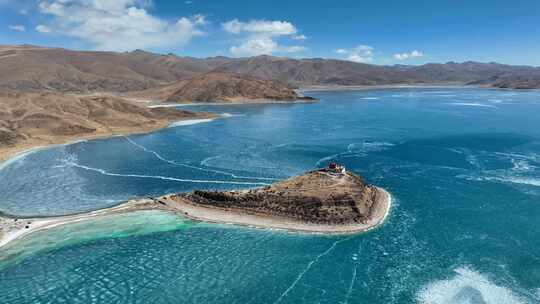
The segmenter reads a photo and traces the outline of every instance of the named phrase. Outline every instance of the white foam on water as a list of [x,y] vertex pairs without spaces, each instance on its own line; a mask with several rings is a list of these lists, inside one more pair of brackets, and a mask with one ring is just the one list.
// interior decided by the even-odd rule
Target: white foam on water
[[208,157],[202,160],[200,163],[201,166],[209,166],[210,162],[216,159],[218,159],[222,157],[221,155],[216,155],[218,156],[214,156]]
[[484,104],[478,103],[471,103],[459,102],[457,103],[447,103],[448,105],[459,106],[465,106],[478,107],[482,107],[498,109],[498,107],[491,105]]
[[243,114],[233,114],[225,112],[226,113],[222,113],[221,116],[222,117],[228,118],[229,117],[242,117],[247,115]]
[[419,291],[417,295],[417,302],[424,304],[525,304],[526,302],[518,296],[510,289],[506,287],[499,286],[492,282],[484,275],[467,267],[460,267],[454,270],[455,274],[454,277],[433,282],[428,284]]
[[531,171],[535,169],[536,167],[530,164],[528,161],[520,159],[511,159],[513,166],[511,170],[515,171],[524,172]]
[[79,143],[89,142],[88,141],[87,139],[78,139],[80,140],[76,140],[66,143],[60,144],[56,144],[45,146],[39,146],[32,148],[29,149],[16,154],[16,155],[1,163],[0,164],[0,170],[1,170],[11,165],[16,163],[23,162],[27,156],[46,149],[51,149],[57,147],[61,147]]
[[9,159],[0,164],[0,170],[1,170],[15,163],[22,162],[23,162],[25,158],[29,155],[38,151],[38,149],[34,149],[30,150],[20,153]]
[[187,120],[179,121],[172,123],[168,126],[170,128],[182,126],[192,125],[202,123],[210,122],[214,120],[215,119],[195,119],[191,120]]
[[517,184],[521,184],[535,186],[540,187],[540,178],[525,177],[511,176],[505,176],[507,177],[494,178],[500,181],[513,183]]
[[352,153],[355,152],[364,152],[379,151],[395,145],[393,143],[385,142],[363,142],[361,143],[352,143],[348,145],[347,150]]
[[473,181],[492,181],[505,183],[526,185],[540,187],[540,178],[529,177],[521,176],[510,175],[492,176],[483,176],[481,177],[477,176],[459,175],[456,177],[462,178]]
[[363,97],[359,99],[366,100],[378,100],[381,98],[377,97]]
[[159,179],[163,180],[183,182],[192,183],[201,183],[224,184],[251,185],[256,185],[263,186],[270,185],[266,183],[254,182],[241,182],[233,181],[211,180],[204,180],[184,179],[165,176],[148,175],[134,174],[122,174],[109,172],[103,169],[86,166],[71,162],[68,164],[74,167],[82,169],[99,173],[103,175],[118,177],[144,178],[151,179]]
[[[155,151],[147,148],[135,142],[127,136],[123,136],[129,143],[142,150],[148,153],[152,154],[158,159],[162,161],[176,166],[180,166],[201,171],[225,175],[229,176],[233,178],[245,179],[266,180],[278,180],[275,178],[258,177],[244,176],[240,176],[229,172],[204,168],[199,167],[181,163],[165,158]],[[207,159],[204,160],[207,161]]]

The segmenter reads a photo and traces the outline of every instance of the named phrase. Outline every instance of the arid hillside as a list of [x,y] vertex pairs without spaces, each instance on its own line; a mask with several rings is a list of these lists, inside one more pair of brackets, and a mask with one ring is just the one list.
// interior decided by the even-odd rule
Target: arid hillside
[[214,117],[211,113],[196,113],[169,108],[148,108],[131,102],[121,98],[111,97],[90,96],[86,97],[48,92],[36,93],[0,92],[0,152],[10,151],[21,147],[63,142],[79,138],[97,137],[122,133],[144,132],[154,130],[165,126],[171,122],[188,119]]
[[30,46],[0,46],[0,87],[24,91],[32,91],[47,90],[63,92],[123,92],[144,89],[190,77],[211,70],[214,64],[219,64],[220,60],[215,61],[169,55],[161,55],[140,51],[124,53],[106,52],[76,51],[57,48],[46,48]]
[[266,80],[239,74],[214,72],[200,75],[189,79],[176,82],[172,84],[149,89],[141,92],[135,92],[131,95],[141,98],[153,99],[158,101],[177,102],[223,102],[242,101],[247,102],[251,101],[268,100],[290,101],[302,99],[297,93],[286,85],[280,82],[272,80]]
[[24,91],[95,92],[124,92],[139,91],[184,81],[211,72],[239,74],[257,79],[274,80],[292,86],[327,85],[366,85],[419,84],[449,83],[454,84],[478,84],[489,86],[511,88],[540,88],[540,67],[516,66],[493,63],[465,62],[431,63],[418,66],[402,65],[384,66],[332,59],[315,58],[309,59],[296,59],[263,55],[254,57],[240,58],[217,57],[203,58],[183,57],[170,54],[162,55],[139,50],[124,53],[108,52],[79,51],[23,45],[21,46],[0,46],[0,87]]
[[288,219],[311,224],[336,225],[361,224],[367,223],[375,218],[384,216],[384,210],[388,208],[387,197],[376,187],[366,184],[361,177],[349,172],[336,173],[326,169],[320,169],[266,187],[242,191],[195,191],[191,193],[181,193],[168,198],[173,201],[232,212],[246,212],[250,214]]

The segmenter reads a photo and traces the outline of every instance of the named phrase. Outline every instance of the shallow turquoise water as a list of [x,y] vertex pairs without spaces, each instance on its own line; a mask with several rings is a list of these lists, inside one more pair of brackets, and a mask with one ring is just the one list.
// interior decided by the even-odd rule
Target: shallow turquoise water
[[[60,232],[51,231],[48,249],[18,260],[0,270],[1,303],[63,302],[76,303],[395,303],[540,303],[540,92],[525,92],[443,88],[439,89],[407,89],[312,93],[322,101],[314,104],[192,107],[194,109],[233,114],[229,118],[201,124],[172,128],[151,134],[84,142],[32,153],[11,162],[0,170],[0,210],[14,214],[43,215],[71,213],[109,206],[128,198],[204,188],[223,189],[253,187],[337,161],[391,192],[394,198],[394,205],[387,224],[371,232],[353,236],[327,236],[305,235],[205,224],[181,225],[175,230],[118,238],[75,238],[66,243],[56,240]],[[123,230],[119,224],[110,234]]]

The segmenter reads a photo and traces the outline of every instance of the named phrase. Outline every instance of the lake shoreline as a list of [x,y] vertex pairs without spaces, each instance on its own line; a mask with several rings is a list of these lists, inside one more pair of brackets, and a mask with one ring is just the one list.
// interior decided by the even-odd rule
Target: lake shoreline
[[226,116],[204,114],[198,117],[183,119],[177,119],[158,123],[150,127],[139,128],[139,127],[119,129],[114,131],[100,131],[96,133],[85,135],[63,136],[56,136],[49,138],[38,138],[25,141],[19,144],[0,148],[0,169],[15,159],[26,154],[32,153],[40,150],[58,146],[68,145],[87,140],[105,139],[120,136],[146,134],[158,131],[173,126],[176,122],[180,127],[182,124],[187,125],[202,122],[224,117]]
[[386,190],[377,187],[378,194],[375,207],[369,221],[365,223],[349,224],[319,224],[307,223],[297,220],[269,215],[249,213],[237,208],[214,208],[198,205],[185,201],[181,202],[170,199],[172,195],[167,195],[157,198],[149,198],[135,199],[107,208],[69,215],[44,217],[20,217],[9,214],[0,214],[0,248],[13,243],[36,232],[74,223],[95,219],[105,216],[116,214],[123,214],[145,210],[160,210],[170,212],[178,216],[201,222],[230,225],[251,228],[276,230],[297,233],[302,233],[332,235],[353,234],[366,232],[375,229],[384,223],[388,217],[392,204],[392,197]]
[[424,84],[418,83],[420,84],[402,84],[380,85],[353,85],[349,86],[345,85],[313,85],[301,86],[296,90],[301,93],[306,92],[329,91],[356,91],[354,90],[363,91],[371,90],[394,89],[423,89],[421,88],[427,89],[431,88],[435,89],[450,88],[493,88],[491,87],[484,87],[476,85],[468,85],[461,83],[428,83]]
[[380,187],[376,187],[380,196],[377,200],[373,216],[368,222],[355,224],[318,224],[303,222],[297,220],[258,213],[249,212],[238,208],[214,208],[197,205],[184,200],[180,203],[177,199],[173,202],[168,199],[164,201],[173,204],[175,209],[180,211],[181,215],[191,219],[197,221],[219,224],[233,225],[258,229],[267,229],[301,233],[338,235],[345,234],[352,234],[366,232],[376,228],[385,222],[389,214],[392,203],[392,197],[387,191]]

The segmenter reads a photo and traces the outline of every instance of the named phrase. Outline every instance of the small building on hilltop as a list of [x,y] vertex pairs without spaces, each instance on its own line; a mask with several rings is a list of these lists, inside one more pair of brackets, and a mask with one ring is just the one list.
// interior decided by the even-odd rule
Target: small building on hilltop
[[337,174],[345,174],[346,172],[346,171],[345,167],[339,164],[335,163],[330,163],[327,168],[323,169],[327,172]]

